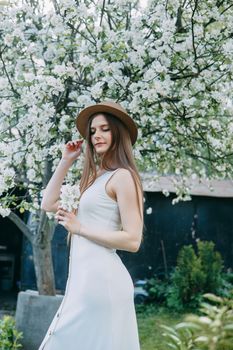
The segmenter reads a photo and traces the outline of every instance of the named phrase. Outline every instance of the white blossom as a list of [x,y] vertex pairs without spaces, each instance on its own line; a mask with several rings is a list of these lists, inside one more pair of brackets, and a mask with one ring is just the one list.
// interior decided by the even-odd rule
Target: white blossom
[[11,115],[13,111],[13,107],[11,101],[9,100],[5,100],[1,103],[0,107],[0,111],[4,114],[9,116]]
[[0,205],[0,214],[2,217],[6,217],[10,215],[11,210],[9,208],[5,208]]
[[78,208],[80,194],[80,190],[79,185],[74,185],[66,184],[61,187],[60,202],[61,207],[66,210],[70,212]]
[[34,169],[28,169],[27,174],[27,178],[28,176],[29,181],[34,181],[36,176],[36,173]]
[[146,209],[146,214],[148,215],[152,214],[152,208],[150,207]]
[[[81,109],[104,99],[119,101],[138,124],[138,140],[133,151],[140,169],[155,170],[157,174],[176,174],[181,178],[215,177],[219,176],[232,177],[233,168],[226,155],[233,151],[232,137],[233,131],[233,91],[232,74],[233,70],[232,41],[231,37],[233,9],[223,2],[221,9],[206,2],[199,2],[192,28],[192,3],[188,2],[182,9],[182,23],[184,30],[177,30],[177,8],[181,6],[179,0],[170,1],[168,6],[161,0],[148,2],[147,6],[139,8],[130,1],[118,0],[105,5],[110,18],[103,16],[101,25],[102,1],[91,2],[85,1],[63,0],[58,2],[59,11],[55,12],[52,6],[45,14],[39,6],[35,13],[33,6],[20,2],[1,10],[0,28],[3,50],[0,65],[0,157],[0,194],[7,193],[14,186],[29,187],[33,210],[38,206],[35,201],[45,173],[47,161],[51,162],[51,172],[55,169],[60,160],[62,147],[69,139],[75,140],[81,137],[75,127],[75,118]],[[82,170],[82,156],[67,174],[68,183],[75,183]],[[185,180],[176,185],[177,201],[188,199],[188,188]],[[9,176],[8,169],[15,169]],[[211,161],[206,160],[210,153]],[[168,194],[165,187],[164,194]]]
[[8,86],[8,80],[6,78],[2,77],[0,77],[0,90],[3,90],[7,88]]
[[5,39],[4,37],[4,41],[5,45],[10,46],[13,44],[14,36],[9,34],[6,34]]

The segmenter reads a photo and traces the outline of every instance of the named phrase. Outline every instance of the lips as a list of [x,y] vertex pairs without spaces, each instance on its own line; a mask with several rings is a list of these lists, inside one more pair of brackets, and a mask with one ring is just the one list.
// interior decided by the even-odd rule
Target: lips
[[106,143],[98,143],[96,144],[95,145],[95,146],[104,145]]

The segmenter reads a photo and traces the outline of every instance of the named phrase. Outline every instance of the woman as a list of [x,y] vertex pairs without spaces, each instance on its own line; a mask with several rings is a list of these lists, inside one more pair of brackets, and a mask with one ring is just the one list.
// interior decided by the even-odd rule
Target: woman
[[59,196],[61,186],[69,168],[80,155],[81,151],[81,141],[67,142],[60,162],[45,190],[42,202],[42,209],[55,212],[57,221],[67,229],[71,236],[69,275],[63,300],[39,349],[39,350],[140,350],[134,302],[134,287],[130,275],[116,252],[117,249],[132,252],[137,252],[141,243],[143,224],[143,191],[132,153],[132,146],[135,142],[137,137],[137,128],[134,122],[119,104],[110,101],[106,101],[86,108],[77,116],[76,125],[80,133],[87,141],[83,174],[80,182],[81,196],[77,215],[63,210],[59,205]]

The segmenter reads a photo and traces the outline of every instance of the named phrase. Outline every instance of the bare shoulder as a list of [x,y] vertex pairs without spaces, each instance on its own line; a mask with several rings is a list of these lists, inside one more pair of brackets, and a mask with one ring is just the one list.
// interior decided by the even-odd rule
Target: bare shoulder
[[120,189],[124,191],[129,190],[135,189],[135,183],[133,177],[131,173],[128,169],[120,168],[114,173],[111,179],[111,183],[114,190],[116,190],[116,191]]
[[131,172],[127,169],[123,168],[119,168],[116,172],[115,175],[119,177],[123,177],[121,178],[126,177],[124,178],[128,177],[132,177]]
[[136,184],[134,178],[134,177],[128,169],[121,168],[112,176],[114,183],[112,183],[112,192],[118,203],[120,208],[121,212],[128,211],[130,207],[135,215],[135,211],[138,211],[138,203],[142,211],[142,206],[141,202],[143,194],[142,194],[140,186],[136,179]]
[[[133,185],[133,179],[131,174],[129,170],[122,168],[120,168],[113,174],[107,182],[106,186],[105,186],[107,194],[114,200],[117,201],[117,194],[118,196],[121,191],[125,192],[125,186],[132,191]],[[132,182],[132,186],[129,185],[130,180]]]
[[116,179],[114,180],[118,182],[120,181],[124,181],[125,182],[129,181],[133,181],[133,178],[131,173],[128,169],[120,168],[116,171],[116,172],[112,178],[114,179],[112,180]]

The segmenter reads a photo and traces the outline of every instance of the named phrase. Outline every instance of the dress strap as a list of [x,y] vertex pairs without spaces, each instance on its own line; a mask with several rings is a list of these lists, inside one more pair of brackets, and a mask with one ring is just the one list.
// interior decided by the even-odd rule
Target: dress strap
[[117,171],[121,169],[122,168],[118,168],[112,171],[109,171],[106,173],[105,174],[103,182],[106,186],[107,183],[110,179]]

